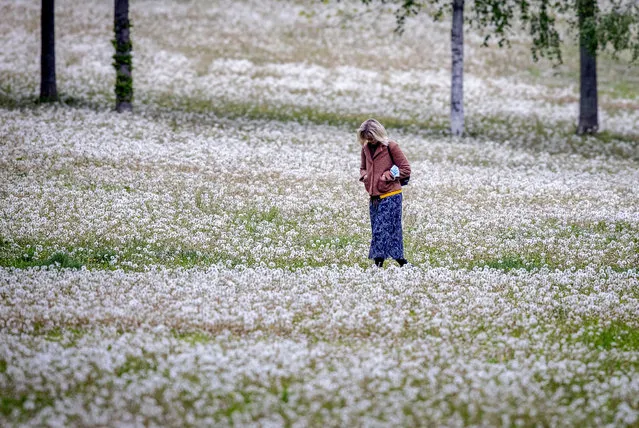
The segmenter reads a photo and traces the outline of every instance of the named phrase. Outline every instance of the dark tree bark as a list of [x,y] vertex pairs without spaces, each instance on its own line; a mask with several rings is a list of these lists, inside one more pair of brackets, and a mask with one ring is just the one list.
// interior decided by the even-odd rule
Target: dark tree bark
[[579,121],[577,130],[577,134],[596,133],[599,127],[598,114],[597,69],[596,55],[597,49],[596,33],[593,20],[594,20],[596,11],[596,0],[578,0],[578,10],[580,38],[580,106]]
[[128,17],[129,5],[129,0],[115,0],[114,9],[114,30],[115,34],[114,45],[116,51],[113,57],[116,71],[116,84],[115,88],[116,98],[116,111],[120,112],[132,110],[133,89],[132,82],[132,45],[130,39],[130,22]]
[[453,12],[451,38],[452,68],[451,95],[451,133],[456,136],[461,136],[464,131],[463,85],[463,57],[464,51],[463,28],[464,19],[463,15],[464,11],[464,0],[453,0]]
[[41,19],[41,74],[40,97],[40,102],[57,101],[58,97],[56,84],[55,61],[55,43],[54,12],[54,0],[42,0]]

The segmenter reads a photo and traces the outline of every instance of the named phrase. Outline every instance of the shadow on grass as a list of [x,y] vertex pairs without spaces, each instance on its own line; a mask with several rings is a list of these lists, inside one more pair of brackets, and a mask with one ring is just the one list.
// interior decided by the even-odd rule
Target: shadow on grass
[[107,104],[63,94],[60,94],[58,101],[42,101],[36,96],[31,96],[27,97],[23,96],[14,96],[0,91],[0,108],[10,110],[14,110],[36,108],[40,106],[46,105],[64,108],[74,108],[87,109],[97,111],[109,110],[109,106]]

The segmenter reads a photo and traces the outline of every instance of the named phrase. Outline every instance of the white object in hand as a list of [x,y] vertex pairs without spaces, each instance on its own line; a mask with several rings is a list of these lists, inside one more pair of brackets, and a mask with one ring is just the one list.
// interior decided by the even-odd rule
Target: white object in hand
[[399,169],[396,165],[393,165],[390,170],[390,171],[394,178],[400,177],[399,176],[400,174]]

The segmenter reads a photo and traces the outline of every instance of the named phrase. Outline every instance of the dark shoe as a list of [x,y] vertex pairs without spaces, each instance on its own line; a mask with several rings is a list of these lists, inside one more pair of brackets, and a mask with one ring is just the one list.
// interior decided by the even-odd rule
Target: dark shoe
[[407,264],[408,264],[408,261],[406,259],[402,258],[398,259],[395,259],[397,263],[398,263],[400,267],[402,267]]
[[382,258],[376,258],[374,259],[376,267],[383,267],[384,261],[384,259]]

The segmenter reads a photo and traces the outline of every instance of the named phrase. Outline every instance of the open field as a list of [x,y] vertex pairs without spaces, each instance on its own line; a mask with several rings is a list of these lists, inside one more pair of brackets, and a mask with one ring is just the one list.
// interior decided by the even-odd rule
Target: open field
[[[467,32],[466,105],[469,137],[454,140],[446,135],[449,88],[448,25],[420,17],[410,22],[402,39],[392,34],[393,13],[355,12],[356,2],[326,5],[271,0],[262,2],[144,1],[132,3],[134,57],[135,113],[120,115],[112,112],[114,75],[111,65],[112,3],[56,1],[58,84],[64,102],[54,106],[34,104],[39,82],[39,2],[17,1],[0,4],[0,29],[6,40],[0,55],[0,425],[7,426],[282,426],[495,426],[637,426],[639,414],[639,72],[605,56],[601,59],[601,119],[604,131],[597,137],[574,137],[578,98],[574,47],[566,51],[566,64],[557,68],[530,62],[526,36],[516,36],[511,49],[480,48],[481,36]],[[354,128],[371,115],[380,118],[412,162],[412,179],[404,194],[404,240],[410,268],[373,269],[367,257],[370,235],[367,196],[357,179],[360,158]]]

